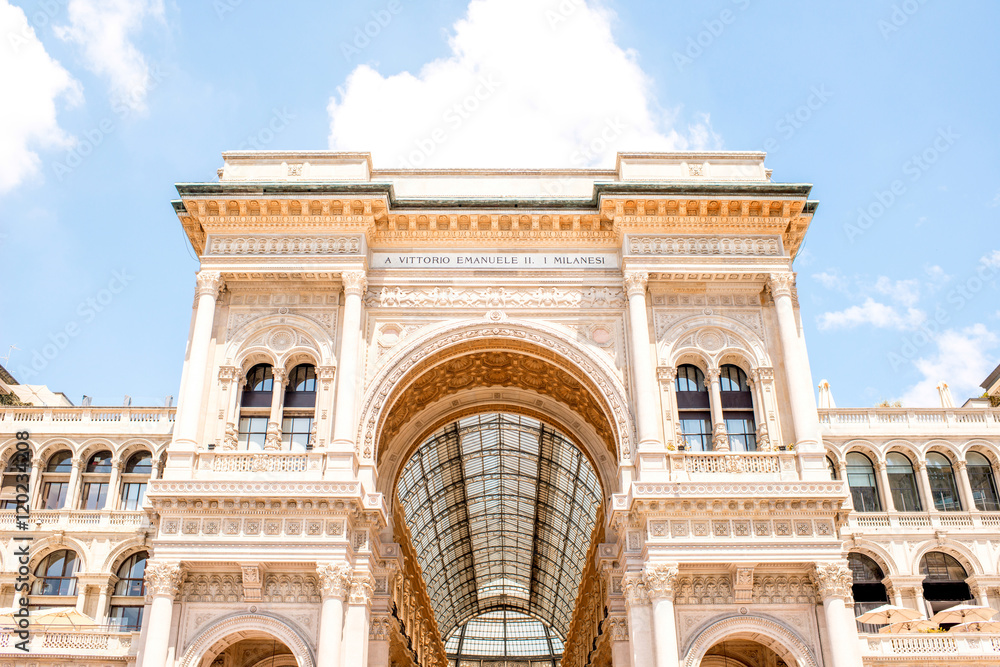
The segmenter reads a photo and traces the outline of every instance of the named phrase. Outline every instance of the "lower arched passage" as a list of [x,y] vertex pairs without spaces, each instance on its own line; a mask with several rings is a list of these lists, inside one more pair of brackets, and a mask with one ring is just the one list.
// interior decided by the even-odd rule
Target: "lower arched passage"
[[[232,615],[221,618],[197,635],[184,651],[179,667],[209,667],[212,663],[206,660],[209,656],[213,659],[235,643],[253,638],[268,638],[286,646],[297,667],[314,667],[315,661],[310,645],[293,626],[278,617],[259,613],[249,613]],[[293,664],[286,658],[286,664]]]
[[753,641],[768,647],[780,656],[789,667],[817,667],[817,662],[811,650],[796,633],[777,621],[757,616],[741,615],[728,617],[712,622],[697,634],[685,653],[683,667],[699,667],[710,648],[721,642],[742,639]]

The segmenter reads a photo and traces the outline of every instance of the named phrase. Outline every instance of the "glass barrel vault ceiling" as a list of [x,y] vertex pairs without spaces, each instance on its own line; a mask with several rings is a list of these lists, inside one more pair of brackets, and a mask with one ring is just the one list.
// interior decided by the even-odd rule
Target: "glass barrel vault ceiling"
[[[494,413],[471,416],[445,426],[421,445],[403,468],[397,492],[443,638],[456,648],[464,625],[470,638],[500,637],[505,655],[524,655],[524,641],[543,648],[546,635],[552,638],[551,650],[558,654],[569,625],[601,499],[598,477],[586,457],[566,438],[545,424],[524,416]],[[481,642],[486,655],[497,655],[497,641],[463,643],[463,655]],[[546,627],[528,629],[523,613],[538,620]],[[487,632],[484,622],[504,625]],[[519,634],[524,638],[520,645],[512,639]],[[550,654],[547,646],[539,655]]]

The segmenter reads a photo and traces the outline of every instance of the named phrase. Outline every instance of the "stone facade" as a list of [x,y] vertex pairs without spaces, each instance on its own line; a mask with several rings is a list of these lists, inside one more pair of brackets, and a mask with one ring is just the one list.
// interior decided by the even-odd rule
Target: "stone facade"
[[[16,649],[17,631],[0,632],[0,657],[9,665],[247,666],[444,666],[451,660],[395,490],[414,448],[443,425],[476,413],[505,412],[540,420],[569,437],[593,466],[603,500],[591,543],[574,545],[587,556],[564,641],[561,665],[828,667],[956,662],[1000,666],[1000,635],[963,633],[879,635],[855,623],[858,554],[877,564],[887,601],[931,612],[936,601],[924,591],[927,554],[943,554],[960,564],[974,601],[1000,605],[1000,512],[983,493],[985,458],[991,475],[1000,461],[1000,411],[986,406],[934,410],[817,408],[799,315],[792,262],[816,209],[807,185],[773,183],[759,153],[621,154],[614,171],[374,171],[366,154],[227,152],[219,183],[179,184],[175,212],[201,260],[178,409],[0,406],[0,441],[6,470],[21,432],[30,444],[30,525],[18,527],[15,509],[0,509],[2,605],[17,606],[17,538],[32,537],[29,570],[38,574],[29,604],[71,606],[103,624],[125,607],[142,608],[141,630],[123,623],[77,628],[33,627],[29,655]],[[913,466],[912,494],[905,489],[894,452],[904,453]],[[858,458],[871,461],[873,485],[857,489]],[[149,453],[148,472],[125,472],[137,452]],[[947,495],[939,454],[950,463],[955,494]],[[75,558],[73,569],[56,574],[54,553]],[[126,565],[141,561],[145,576],[131,587]],[[129,500],[140,482],[149,485],[137,510]],[[500,663],[463,655],[462,667]]]

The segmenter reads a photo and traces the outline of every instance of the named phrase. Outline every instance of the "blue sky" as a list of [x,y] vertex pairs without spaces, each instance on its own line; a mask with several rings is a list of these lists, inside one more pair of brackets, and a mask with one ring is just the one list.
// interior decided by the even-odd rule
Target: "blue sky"
[[[475,0],[265,3],[260,0],[169,2],[158,0],[0,0],[0,76],[7,94],[0,108],[0,246],[8,279],[0,295],[0,360],[24,383],[45,383],[78,402],[84,393],[101,403],[158,403],[177,390],[189,323],[197,263],[169,205],[175,182],[214,180],[223,149],[371,149],[377,166],[613,166],[613,151],[676,148],[767,149],[775,181],[812,182],[820,207],[797,262],[799,292],[814,378],[829,380],[838,406],[869,406],[885,398],[918,407],[936,405],[936,383],[947,380],[961,403],[1000,361],[1000,232],[1000,126],[997,122],[1000,4],[989,2],[923,0],[809,3],[776,1]],[[476,94],[482,107],[459,123],[444,142],[425,143],[453,104]],[[605,151],[579,150],[607,126],[613,139]]]

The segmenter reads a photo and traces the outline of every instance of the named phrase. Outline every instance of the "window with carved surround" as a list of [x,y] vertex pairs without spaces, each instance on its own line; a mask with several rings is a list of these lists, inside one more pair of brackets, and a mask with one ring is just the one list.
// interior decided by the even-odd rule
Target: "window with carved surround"
[[147,552],[143,551],[131,555],[120,565],[117,571],[118,580],[113,591],[112,604],[109,617],[109,621],[112,626],[121,631],[138,631],[141,625],[144,600],[146,590],[144,578],[145,567],[148,556]]
[[970,588],[965,581],[968,575],[963,565],[951,555],[941,552],[932,551],[925,554],[920,560],[920,573],[924,575],[923,588],[923,596],[929,607],[932,614],[955,605],[964,603],[973,599]]
[[282,421],[282,448],[294,451],[304,451],[310,448],[309,443],[315,414],[316,394],[316,373],[315,366],[308,364],[300,364],[291,371],[287,388],[284,398]]
[[937,452],[929,452],[926,458],[927,470],[934,506],[940,511],[962,511],[962,506],[957,487],[954,470],[950,461],[945,455]]
[[141,509],[145,495],[147,483],[152,471],[152,457],[149,452],[141,451],[130,456],[124,468],[122,476],[122,489],[120,497],[120,509],[133,511]]
[[85,510],[100,510],[104,508],[109,491],[110,475],[112,468],[112,456],[110,451],[102,451],[94,454],[89,459],[82,475],[82,488],[79,508]]
[[917,488],[916,477],[910,459],[900,452],[891,452],[886,455],[886,467],[893,504],[895,510],[910,512],[923,510]]
[[877,512],[882,511],[882,505],[879,496],[875,471],[871,460],[865,455],[859,452],[851,452],[846,455],[847,469],[847,479],[851,492],[855,511],[862,512]]
[[731,451],[755,451],[757,447],[753,397],[746,373],[740,368],[734,365],[723,365],[721,369],[720,382],[722,410]]
[[687,450],[704,451],[712,449],[712,425],[709,394],[706,386],[704,373],[696,366],[689,364],[678,366],[675,381],[676,398],[683,442]]
[[967,457],[967,469],[972,493],[977,509],[981,511],[1000,511],[1000,498],[998,494],[995,476],[991,463],[987,457],[977,452],[968,452]]
[[274,388],[274,379],[272,366],[268,364],[257,364],[248,371],[242,393],[238,431],[238,440],[240,449],[255,451],[263,450],[265,442]]
[[72,468],[72,453],[68,450],[63,450],[55,453],[50,457],[42,478],[42,492],[40,503],[40,509],[60,509],[65,507]]
[[[855,603],[854,610],[855,618],[889,602],[886,588],[883,582],[884,574],[881,568],[872,558],[860,553],[849,553],[848,558],[848,564],[852,573],[852,596]],[[858,622],[858,632],[867,633],[877,633],[881,626],[874,624],[866,624]]]
[[79,565],[79,560],[76,553],[71,550],[60,550],[48,554],[35,569],[35,579],[31,595],[40,596],[72,596],[77,594],[77,582],[76,575]]

